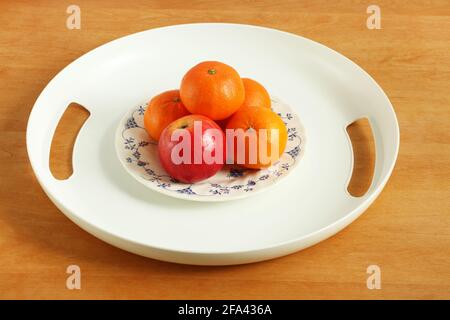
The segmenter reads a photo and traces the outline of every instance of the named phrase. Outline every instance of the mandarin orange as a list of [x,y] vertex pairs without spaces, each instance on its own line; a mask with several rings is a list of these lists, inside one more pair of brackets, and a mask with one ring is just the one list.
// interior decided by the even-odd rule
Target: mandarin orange
[[245,90],[245,99],[242,107],[247,106],[254,106],[270,108],[271,106],[271,100],[269,94],[265,88],[258,82],[254,80],[247,78],[242,78]]
[[151,99],[144,114],[144,125],[151,138],[158,141],[162,132],[168,124],[180,118],[189,114],[189,111],[186,109],[181,100],[179,90],[171,90],[162,93],[156,96]]
[[206,61],[196,65],[187,72],[181,81],[180,92],[181,99],[188,110],[193,114],[200,114],[208,117],[213,120],[220,120],[225,119],[238,110],[244,101],[245,97],[245,90],[242,80],[236,70],[230,66],[220,62],[214,61]]
[[[234,163],[250,169],[259,169],[268,167],[275,163],[283,153],[287,142],[287,129],[282,119],[269,108],[253,107],[242,107],[229,119],[226,125],[226,129],[234,129]],[[249,136],[244,139],[245,144],[239,144],[239,136],[238,129],[242,129],[241,132]],[[255,144],[251,144],[251,135],[255,135]],[[227,139],[229,138],[227,131]]]

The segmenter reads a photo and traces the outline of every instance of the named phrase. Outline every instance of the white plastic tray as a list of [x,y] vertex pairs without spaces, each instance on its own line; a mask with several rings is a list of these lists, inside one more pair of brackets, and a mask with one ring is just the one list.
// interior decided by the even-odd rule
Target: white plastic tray
[[[30,115],[27,131],[27,148],[33,169],[44,190],[59,209],[82,228],[108,243],[132,252],[157,259],[181,263],[212,265],[248,263],[285,255],[310,246],[336,233],[357,218],[378,196],[393,170],[399,147],[399,128],[393,108],[383,91],[369,75],[348,59],[325,46],[293,34],[255,26],[228,24],[188,24],[148,30],[113,41],[90,52],[70,64],[51,81],[38,98]],[[242,76],[257,79],[265,85],[269,92],[294,108],[301,119],[308,137],[307,151],[295,171],[272,188],[255,196],[236,201],[203,203],[171,198],[145,188],[124,171],[115,154],[114,139],[117,125],[126,110],[160,92],[178,87],[184,71],[203,60],[219,60],[234,66]],[[60,118],[71,101],[87,107],[91,115],[78,134],[73,153],[74,173],[68,180],[55,180],[49,170],[49,154],[52,136]],[[348,124],[362,117],[369,118],[376,144],[376,160],[373,181],[367,193],[361,198],[352,197],[346,190],[352,172],[353,158],[351,143],[345,129]]]

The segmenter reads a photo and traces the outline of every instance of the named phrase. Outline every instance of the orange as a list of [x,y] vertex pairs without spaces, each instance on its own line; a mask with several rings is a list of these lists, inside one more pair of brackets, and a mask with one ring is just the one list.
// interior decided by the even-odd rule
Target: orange
[[271,100],[269,95],[267,91],[261,84],[254,80],[247,78],[242,78],[245,90],[245,100],[242,106],[254,106],[270,108],[271,106]]
[[200,114],[208,117],[213,120],[221,120],[228,117],[238,110],[244,101],[245,97],[245,90],[242,80],[236,70],[230,66],[220,62],[214,61],[206,61],[198,64],[189,70],[182,79],[180,90],[181,99],[188,110],[193,114]]
[[[245,100],[241,107],[248,106],[257,106],[262,107],[271,108],[271,100],[269,95],[267,91],[261,84],[254,80],[247,78],[242,78],[245,90]],[[222,129],[224,129],[230,117],[225,119],[216,121]]]
[[158,141],[162,132],[168,124],[180,118],[189,114],[189,112],[183,104],[180,98],[179,90],[171,90],[162,93],[156,96],[151,99],[144,114],[144,125],[151,138]]
[[[250,142],[251,138],[246,138],[243,148],[239,148],[238,137],[234,136],[234,162],[247,168],[254,169],[266,168],[276,162],[283,153],[287,142],[287,129],[282,119],[269,108],[253,107],[242,107],[231,117],[226,125],[227,133],[227,139],[229,139],[228,133],[228,128],[233,130],[242,129],[244,133],[256,136],[256,143],[253,148]],[[243,154],[241,163],[239,163],[239,153]],[[266,129],[264,135],[260,129]],[[264,155],[268,156],[265,160]],[[265,153],[262,157],[261,153]]]

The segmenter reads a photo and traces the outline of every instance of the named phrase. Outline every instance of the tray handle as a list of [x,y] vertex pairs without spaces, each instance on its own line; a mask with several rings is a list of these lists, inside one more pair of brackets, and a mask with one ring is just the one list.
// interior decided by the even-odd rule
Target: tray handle
[[[61,180],[55,178],[50,169],[50,152],[51,146],[56,129],[68,107],[74,103],[82,106],[88,111],[90,115],[81,126],[76,135],[72,154],[72,164],[75,165],[73,159],[75,154],[76,142],[81,132],[87,125],[90,121],[92,117],[92,113],[90,109],[86,107],[87,103],[83,103],[78,95],[71,95],[61,90],[60,94],[55,94],[49,85],[41,94],[36,101],[29,118],[27,128],[26,136],[28,156],[36,176],[44,190],[49,194],[48,189],[69,187],[73,177],[74,177],[77,169],[73,168],[73,173],[69,178]],[[48,89],[53,93],[43,94]],[[47,113],[52,113],[53,117],[48,117]]]
[[368,189],[364,195],[359,197],[355,197],[348,192],[347,188],[350,181],[353,169],[350,173],[344,189],[346,196],[356,201],[370,203],[369,199],[374,200],[382,190],[391,174],[397,158],[400,139],[398,123],[392,105],[389,112],[379,112],[379,109],[375,108],[366,112],[354,114],[349,117],[344,127],[344,131],[347,136],[351,151],[353,152],[352,143],[347,131],[347,127],[354,122],[360,119],[367,119],[371,129],[375,147],[375,163],[372,180]]

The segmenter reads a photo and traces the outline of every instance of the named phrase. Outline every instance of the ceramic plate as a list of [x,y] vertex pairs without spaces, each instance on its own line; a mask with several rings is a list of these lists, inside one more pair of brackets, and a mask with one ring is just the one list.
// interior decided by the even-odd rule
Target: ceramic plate
[[146,187],[172,197],[198,201],[222,201],[243,198],[266,189],[290,173],[299,162],[304,150],[305,143],[304,131],[299,119],[293,110],[278,99],[272,99],[272,110],[282,118],[288,128],[288,139],[285,151],[278,161],[272,166],[266,169],[258,170],[252,170],[241,168],[237,166],[226,166],[214,176],[204,181],[193,184],[186,184],[175,181],[165,172],[160,163],[158,155],[157,142],[151,140],[145,130],[143,123],[144,113],[147,107],[146,102],[131,109],[120,121],[116,134],[115,145],[118,157],[127,172]]
[[[147,257],[181,263],[212,265],[248,263],[277,257],[298,251],[326,239],[351,223],[373,202],[383,189],[394,167],[399,147],[399,128],[393,107],[381,88],[367,73],[347,58],[327,47],[297,35],[257,26],[215,23],[179,25],[149,30],[118,39],[89,52],[66,67],[43,90],[32,109],[27,128],[27,148],[31,164],[38,180],[49,197],[62,212],[84,229],[107,242],[124,249]],[[182,76],[189,68],[204,60],[219,60],[232,66],[244,77],[256,79],[263,83],[273,97],[278,97],[299,116],[307,136],[305,152],[296,166],[274,185],[252,196],[234,201],[202,202],[173,198],[145,187],[126,171],[118,158],[115,145],[117,128],[122,118],[131,108],[163,91],[179,87]],[[73,151],[73,175],[67,180],[56,180],[49,170],[49,155],[53,134],[63,113],[73,101],[89,109],[90,115],[79,132]],[[366,194],[361,197],[352,197],[346,189],[353,172],[353,150],[345,127],[359,118],[368,118],[373,133],[376,157],[373,180]]]

